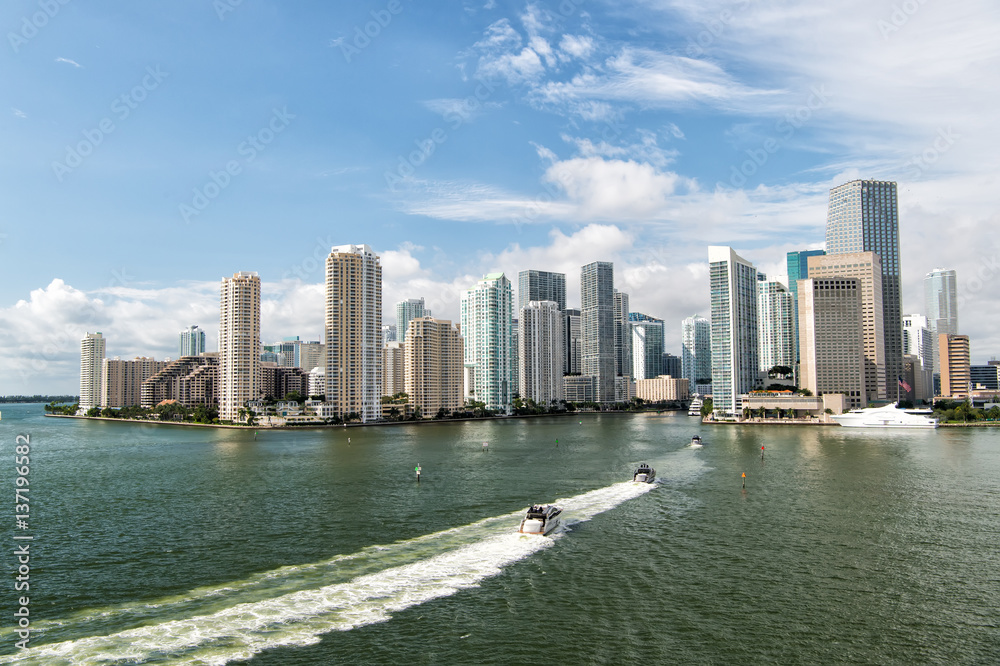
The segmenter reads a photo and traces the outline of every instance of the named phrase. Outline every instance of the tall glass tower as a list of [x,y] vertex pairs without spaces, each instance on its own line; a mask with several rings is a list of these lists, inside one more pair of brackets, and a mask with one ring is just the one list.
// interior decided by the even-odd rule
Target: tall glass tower
[[688,379],[691,393],[697,393],[697,383],[707,383],[711,381],[712,371],[711,344],[711,324],[709,320],[695,314],[681,321],[682,335],[682,347],[681,352],[682,376]]
[[561,312],[566,310],[566,289],[565,274],[538,270],[525,270],[518,273],[518,312],[532,301],[554,301]]
[[808,257],[813,256],[820,256],[825,254],[825,250],[789,251],[786,256],[786,270],[789,282],[788,286],[792,301],[793,338],[794,358],[795,363],[799,363],[798,320],[798,301],[797,284],[799,280],[808,278]]
[[596,377],[596,402],[615,402],[615,350],[614,285],[613,262],[594,262],[581,267],[581,335],[582,341],[581,374]]
[[739,416],[742,406],[741,396],[756,387],[759,367],[758,353],[757,272],[755,267],[726,246],[709,246],[711,302],[711,342],[713,410],[718,415],[730,417]]
[[896,182],[869,180],[855,180],[831,189],[830,194],[826,235],[826,250],[829,255],[863,252],[873,252],[879,256],[882,270],[882,301],[883,313],[886,386],[895,386],[902,371],[902,324],[899,237],[897,186]]
[[[955,270],[935,268],[924,277],[925,302],[925,308],[928,325],[933,334],[936,342],[939,333],[958,335],[957,287],[957,276]],[[935,352],[933,359],[933,366],[934,372],[940,372],[940,362]],[[936,353],[937,344],[933,345]]]

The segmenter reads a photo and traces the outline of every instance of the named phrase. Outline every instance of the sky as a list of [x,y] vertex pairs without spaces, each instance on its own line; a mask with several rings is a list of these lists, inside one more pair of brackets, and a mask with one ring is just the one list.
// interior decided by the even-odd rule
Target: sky
[[220,280],[238,271],[257,271],[263,281],[262,338],[266,344],[286,336],[322,339],[324,259],[334,245],[367,243],[382,257],[384,323],[393,323],[396,301],[423,296],[436,316],[458,320],[460,295],[488,272],[539,269],[566,273],[569,306],[579,306],[579,267],[595,260],[615,262],[615,287],[630,294],[631,309],[667,320],[667,350],[679,354],[681,318],[709,312],[707,245],[728,245],[769,275],[784,274],[786,251],[823,248],[829,188],[862,177],[898,182],[904,313],[924,313],[922,277],[938,266],[958,270],[960,331],[970,335],[974,363],[1000,355],[999,134],[994,116],[1000,101],[1000,5],[993,0],[838,0],[822,3],[754,0],[542,1],[368,1],[166,0],[124,4],[98,0],[7,0],[0,9],[0,394],[78,393],[80,340],[86,332],[103,331],[109,357],[177,357],[179,330],[194,323],[207,330],[209,350],[217,349]]

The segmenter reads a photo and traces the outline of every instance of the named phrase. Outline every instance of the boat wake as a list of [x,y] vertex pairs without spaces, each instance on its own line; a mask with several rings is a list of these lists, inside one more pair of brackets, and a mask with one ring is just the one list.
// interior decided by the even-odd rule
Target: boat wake
[[[228,584],[194,589],[185,594],[154,601],[85,610],[60,620],[33,623],[32,628],[41,633],[57,628],[86,636],[40,646],[0,658],[0,663],[48,664],[93,664],[177,661],[196,664],[222,664],[250,657],[268,648],[311,645],[320,641],[321,635],[389,620],[393,613],[479,585],[486,578],[499,574],[503,568],[553,544],[562,534],[547,538],[524,538],[515,532],[520,511],[397,543],[369,548],[316,563],[284,567]],[[557,501],[567,526],[586,521],[652,489],[656,485],[625,482]]]

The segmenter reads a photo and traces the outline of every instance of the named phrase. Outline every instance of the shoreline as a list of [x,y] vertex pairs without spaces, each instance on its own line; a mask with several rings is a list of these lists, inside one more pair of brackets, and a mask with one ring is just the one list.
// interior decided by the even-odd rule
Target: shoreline
[[652,414],[659,415],[677,413],[686,414],[686,410],[670,410],[633,412],[623,411],[586,411],[564,412],[553,414],[534,414],[438,419],[424,419],[412,421],[375,421],[366,423],[295,425],[274,426],[270,425],[258,425],[252,426],[228,424],[210,424],[179,421],[161,421],[107,417],[97,417],[44,413],[45,417],[146,425],[196,427],[243,430],[280,430],[284,431],[337,429],[376,426],[391,426],[456,423],[539,418],[584,415],[619,415]]

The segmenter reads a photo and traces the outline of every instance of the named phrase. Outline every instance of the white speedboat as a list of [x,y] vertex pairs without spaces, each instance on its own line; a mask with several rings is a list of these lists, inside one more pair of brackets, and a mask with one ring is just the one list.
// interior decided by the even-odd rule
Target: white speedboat
[[648,483],[653,483],[655,479],[655,470],[647,464],[643,463],[635,470],[633,477],[633,482]]
[[559,526],[561,519],[560,520],[561,509],[553,505],[532,505],[527,511],[521,522],[519,532],[525,534],[546,535]]
[[857,409],[838,415],[830,416],[833,420],[845,427],[894,428],[938,428],[938,420],[931,416],[932,412],[928,409],[901,409],[894,403],[880,407]]
[[691,447],[702,447],[703,445],[702,439],[698,434],[692,437],[690,444]]

